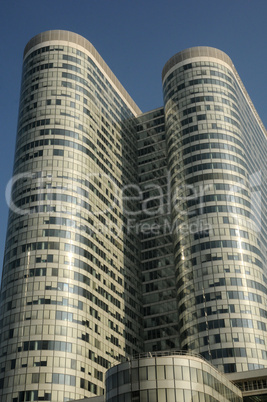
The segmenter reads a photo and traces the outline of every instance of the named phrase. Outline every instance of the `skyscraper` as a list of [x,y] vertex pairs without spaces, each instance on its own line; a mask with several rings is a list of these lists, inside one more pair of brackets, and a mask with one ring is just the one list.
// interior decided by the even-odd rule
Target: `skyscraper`
[[129,184],[137,184],[137,153],[134,118],[140,111],[90,43],[79,35],[64,31],[50,31],[34,37],[25,47],[14,171],[14,181],[8,227],[2,285],[1,324],[1,349],[2,373],[1,388],[5,391],[1,401],[48,400],[64,401],[103,393],[104,373],[112,362],[142,350],[141,323],[141,286],[138,262],[139,240],[124,229],[124,208],[134,208],[133,202],[128,206],[122,203],[122,198],[130,197],[131,189],[121,196],[120,192]]
[[200,354],[224,372],[238,372],[266,367],[267,296],[266,257],[266,132],[229,57],[218,49],[199,47],[180,52],[168,61],[162,72],[164,107],[143,114],[90,43],[79,35],[65,31],[48,31],[33,38],[25,48],[12,190],[1,291],[1,313],[0,394],[3,402],[39,401],[65,401],[104,394],[104,372],[118,361],[144,351],[151,352],[181,349]]
[[174,253],[181,348],[198,351],[225,372],[243,371],[264,367],[266,363],[266,293],[266,161],[266,132],[229,57],[218,49],[198,47],[181,52],[169,60],[163,70],[163,86],[166,122],[166,136],[171,187]]

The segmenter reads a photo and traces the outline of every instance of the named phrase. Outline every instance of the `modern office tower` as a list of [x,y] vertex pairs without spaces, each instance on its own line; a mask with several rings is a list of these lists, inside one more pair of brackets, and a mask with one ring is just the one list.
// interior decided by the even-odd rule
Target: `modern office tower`
[[174,253],[181,348],[199,352],[224,372],[246,371],[267,366],[266,341],[267,318],[266,234],[266,132],[249,98],[229,57],[219,50],[205,47],[197,47],[178,53],[169,60],[162,71],[166,126],[166,136],[171,189]]
[[[64,31],[48,31],[33,38],[25,48],[13,183],[2,280],[0,314],[1,341],[0,364],[0,402],[50,401],[61,402],[103,395],[105,370],[124,359],[145,351],[158,358],[157,353],[170,351],[173,357],[177,348],[187,353],[198,353],[227,374],[267,367],[266,337],[267,313],[266,241],[267,219],[266,159],[267,151],[266,132],[229,57],[219,50],[205,47],[192,48],[177,54],[167,62],[163,70],[164,106],[143,115],[90,43],[79,35]],[[165,375],[174,364],[159,359],[154,365],[164,365]],[[170,388],[179,387],[179,381],[165,390],[166,398]],[[185,373],[192,362],[184,362]]]
[[122,200],[130,196],[130,189],[121,194],[127,185],[137,184],[137,150],[134,118],[140,111],[91,44],[79,35],[64,31],[51,31],[36,36],[25,47],[17,139],[14,166],[14,182],[6,243],[1,296],[1,365],[0,396],[1,402],[42,401],[64,401],[103,394],[104,374],[107,368],[125,356],[142,351],[141,324],[141,288],[138,253],[140,248],[137,237],[126,231],[124,208],[135,208]]

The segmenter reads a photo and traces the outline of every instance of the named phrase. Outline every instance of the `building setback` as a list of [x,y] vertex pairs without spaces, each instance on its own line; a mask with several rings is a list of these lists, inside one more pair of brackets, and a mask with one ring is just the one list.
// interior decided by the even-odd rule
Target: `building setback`
[[[266,253],[267,210],[266,167],[266,131],[229,57],[218,49],[204,47],[191,48],[175,55],[165,64],[162,75],[164,106],[143,114],[94,48],[85,38],[67,31],[48,31],[33,37],[25,47],[12,189],[1,290],[0,321],[0,390],[1,402],[47,401],[60,402],[104,395],[105,372],[115,364],[145,351],[153,353],[182,350],[194,354],[198,353],[225,374],[267,368],[267,292]],[[162,398],[162,391],[150,391],[154,398]],[[165,365],[181,364],[172,356]],[[174,382],[169,395],[166,387],[166,398],[176,392]],[[137,388],[134,395],[136,402],[142,389]],[[132,391],[127,387],[127,402]],[[111,397],[115,402],[116,396],[112,390]]]

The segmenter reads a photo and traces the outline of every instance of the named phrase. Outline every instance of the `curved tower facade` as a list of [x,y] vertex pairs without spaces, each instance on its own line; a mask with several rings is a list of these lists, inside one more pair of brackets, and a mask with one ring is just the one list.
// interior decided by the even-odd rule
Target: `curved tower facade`
[[172,354],[167,352],[142,354],[126,363],[119,364],[108,370],[106,376],[106,402],[115,402],[119,401],[128,402],[137,402],[141,401],[154,402],[182,402],[195,401],[230,402],[239,402],[243,401],[242,392],[233,384],[220,372],[219,372],[200,356],[192,355],[185,353],[177,352]]
[[[190,358],[185,357],[179,362],[159,360],[152,362],[158,371],[148,368],[153,352],[176,355],[179,348],[185,356],[199,353],[224,373],[241,372],[267,367],[267,282],[266,249],[267,213],[266,132],[229,57],[217,49],[205,47],[190,48],[173,56],[162,69],[164,106],[143,114],[91,44],[81,36],[67,31],[49,31],[32,38],[25,48],[13,178],[10,184],[11,199],[0,298],[0,402],[62,402],[96,396],[103,400],[105,371],[116,363],[128,360],[122,370],[136,359],[131,357],[144,351],[149,353],[133,389],[129,371],[116,381],[121,369],[111,369],[107,383],[110,400],[141,400],[186,400],[190,397],[204,399],[194,370],[188,370]],[[218,383],[208,394],[220,400]],[[220,377],[205,376],[209,385]],[[153,383],[144,391],[144,381],[152,379]],[[176,363],[183,368],[173,377]],[[198,368],[209,372],[208,363]],[[159,379],[171,384],[154,383]]]
[[229,57],[218,49],[199,47],[186,50],[172,57],[163,68],[163,86],[166,124],[166,135],[172,207],[174,254],[181,348],[200,353],[225,372],[242,371],[266,366],[267,285],[266,267],[266,168],[264,159],[266,155],[266,133]]
[[103,394],[104,373],[108,367],[123,356],[133,354],[141,350],[140,317],[140,288],[138,266],[138,242],[124,230],[125,208],[133,208],[122,203],[124,187],[136,182],[136,145],[133,119],[140,111],[91,44],[79,35],[64,31],[49,31],[34,37],[25,47],[12,194],[3,271],[1,301],[1,352],[0,397],[2,402],[41,401],[64,401]]

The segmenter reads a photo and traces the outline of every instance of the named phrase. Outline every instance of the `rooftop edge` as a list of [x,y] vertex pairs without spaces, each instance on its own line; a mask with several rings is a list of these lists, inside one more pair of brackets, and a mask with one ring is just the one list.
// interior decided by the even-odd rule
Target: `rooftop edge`
[[95,59],[113,83],[118,89],[122,95],[131,107],[137,116],[142,113],[140,109],[133,100],[129,94],[114,74],[100,55],[95,48],[87,39],[80,35],[70,31],[64,30],[50,30],[38,34],[29,40],[25,47],[24,51],[23,58],[24,59],[30,50],[34,47],[42,43],[53,41],[64,41],[68,42],[73,43],[82,47],[90,53]]

